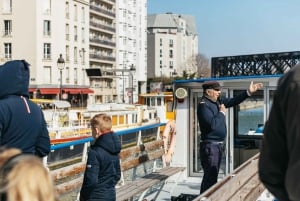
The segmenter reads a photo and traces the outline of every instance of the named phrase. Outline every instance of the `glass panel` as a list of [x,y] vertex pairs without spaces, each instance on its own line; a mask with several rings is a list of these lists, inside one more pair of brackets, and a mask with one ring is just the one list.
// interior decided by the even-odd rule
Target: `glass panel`
[[150,106],[155,106],[155,98],[153,97],[150,98],[151,101]]
[[268,113],[266,118],[268,118],[269,113],[271,109],[274,97],[275,91],[275,89],[271,89],[270,91],[269,89],[269,103],[268,107],[269,105],[268,109]]
[[[261,142],[263,126],[265,121],[265,109],[264,105],[269,101],[264,100],[264,91],[258,91],[239,105],[234,108],[234,138],[235,136],[234,145],[234,168],[236,168],[252,157],[259,152]],[[233,95],[237,95],[243,91],[240,90],[235,90]]]
[[50,36],[51,34],[51,22],[48,20],[44,20],[44,31],[43,32],[45,36]]
[[5,28],[4,32],[5,30],[4,34],[7,35],[11,35],[12,29],[12,21],[10,20],[4,20],[4,30]]
[[197,106],[200,101],[202,96],[202,92],[198,92],[193,94],[193,103],[194,109],[190,112],[192,112],[191,116],[195,119],[193,127],[194,131],[192,133],[192,137],[191,135],[192,141],[192,146],[190,151],[192,152],[191,162],[192,162],[190,173],[191,176],[201,176],[198,174],[202,173],[202,170],[200,157],[199,153],[200,147],[200,138],[201,134],[200,129],[198,122],[197,113]]
[[4,46],[5,58],[10,59],[12,56],[12,44],[10,43],[5,43]]
[[[264,123],[264,97],[262,89],[261,91],[256,92],[255,94],[248,98],[238,106],[234,108],[235,112],[235,120],[237,127],[235,127],[235,133],[240,136],[261,135],[263,134],[260,131]],[[235,96],[239,94],[243,92],[240,90],[234,90],[234,96]]]
[[157,97],[157,106],[161,106],[162,105],[162,101],[161,97]]
[[173,101],[169,100],[167,100],[166,105],[167,105],[166,108],[167,108],[167,112],[172,112],[173,110]]

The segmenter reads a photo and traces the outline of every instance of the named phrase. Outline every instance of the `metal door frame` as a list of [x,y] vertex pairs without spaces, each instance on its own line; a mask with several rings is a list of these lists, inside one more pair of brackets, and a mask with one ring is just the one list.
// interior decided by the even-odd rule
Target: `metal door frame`
[[[203,175],[202,167],[201,166],[200,161],[198,161],[199,147],[198,149],[199,143],[197,139],[198,137],[198,133],[200,133],[199,128],[197,117],[197,104],[199,100],[202,96],[203,92],[202,88],[195,89],[190,89],[189,110],[189,123],[190,121],[189,130],[188,143],[193,146],[189,146],[188,155],[188,175],[192,177],[199,177]],[[233,131],[233,127],[229,126],[227,128],[227,133],[230,133],[226,139],[225,163],[224,173],[220,171],[219,177],[222,177],[229,173],[233,168],[233,132],[230,131],[231,130]],[[229,118],[233,118],[233,112],[230,112],[229,108],[226,117],[226,125],[230,125]],[[228,97],[229,92],[227,88],[222,88],[222,95]],[[194,167],[201,171],[197,172],[193,171]],[[196,158],[196,164],[192,164],[194,163],[194,158]],[[192,150],[197,150],[194,157],[194,151]],[[197,133],[197,135],[193,134]]]

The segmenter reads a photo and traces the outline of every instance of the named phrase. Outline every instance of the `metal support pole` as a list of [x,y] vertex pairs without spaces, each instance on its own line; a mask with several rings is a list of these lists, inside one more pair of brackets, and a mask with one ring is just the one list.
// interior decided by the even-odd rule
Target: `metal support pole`
[[122,102],[125,103],[125,85],[124,72],[124,66],[123,64],[122,76],[123,84],[122,85],[123,89]]
[[60,71],[60,91],[59,100],[62,100],[62,68]]
[[133,74],[134,73],[130,72],[131,78],[131,104],[133,104],[133,93],[134,89],[133,86],[134,88],[133,83]]
[[64,59],[63,58],[61,53],[57,61],[57,66],[60,72],[60,85],[59,100],[63,99],[62,98],[62,70],[64,69],[65,63]]

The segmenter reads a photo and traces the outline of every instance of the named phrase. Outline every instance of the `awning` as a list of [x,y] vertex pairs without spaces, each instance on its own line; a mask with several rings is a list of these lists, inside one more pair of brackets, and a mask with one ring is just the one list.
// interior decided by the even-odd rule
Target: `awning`
[[56,88],[40,88],[38,90],[41,92],[39,93],[43,95],[46,94],[59,94],[60,93],[60,89]]
[[36,88],[29,88],[29,92],[33,92],[37,90]]
[[[73,94],[85,94],[94,93],[94,91],[88,88],[62,88],[62,92],[64,93]],[[29,92],[39,91],[41,95],[50,94],[58,94],[60,93],[60,89],[58,88],[29,88]]]
[[94,91],[90,89],[86,88],[63,88],[63,90],[65,93],[74,94],[85,94],[94,93]]

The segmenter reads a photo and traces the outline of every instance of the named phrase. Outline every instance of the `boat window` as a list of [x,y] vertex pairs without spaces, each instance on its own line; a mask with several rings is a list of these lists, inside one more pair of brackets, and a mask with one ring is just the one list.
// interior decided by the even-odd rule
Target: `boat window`
[[[264,124],[264,97],[262,89],[250,97],[234,108],[234,117],[235,125],[235,134],[241,137],[261,136],[262,134],[261,129]],[[234,90],[234,96],[235,96],[239,94],[243,92],[240,90]]]
[[[119,120],[117,115],[113,115],[111,116],[112,122],[113,127],[114,126],[119,124],[118,123]],[[120,119],[122,116],[119,116]]]
[[[235,138],[234,143],[234,169],[240,165],[253,156],[259,152],[261,141],[263,134],[263,127],[269,113],[273,100],[275,89],[266,89],[265,93],[261,91],[256,92],[255,94],[248,98],[238,106],[234,108],[234,134]],[[234,96],[240,92],[238,91],[234,91]],[[264,98],[264,93],[266,96]]]
[[147,106],[150,106],[150,98],[145,98],[145,102]]
[[173,101],[169,100],[167,100],[166,104],[167,112],[172,112],[173,110]]
[[137,123],[137,114],[133,114],[132,117],[133,115],[132,123]]
[[155,97],[151,97],[151,101],[150,106],[155,106]]
[[129,133],[125,135],[121,135],[120,138],[121,143],[122,147],[123,148],[130,147],[136,145],[138,137],[138,132],[131,132],[133,133]]
[[161,97],[157,97],[157,106],[161,106],[162,105],[162,101]]
[[143,130],[141,132],[141,138],[143,143],[145,143],[151,141],[156,140],[156,137],[158,128],[151,128],[153,129],[149,129]]
[[268,118],[270,110],[271,110],[272,105],[274,97],[275,91],[275,89],[271,89],[273,90],[269,90],[269,98],[268,105],[269,103],[268,107],[268,111],[266,119],[267,118]]

